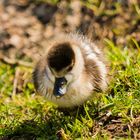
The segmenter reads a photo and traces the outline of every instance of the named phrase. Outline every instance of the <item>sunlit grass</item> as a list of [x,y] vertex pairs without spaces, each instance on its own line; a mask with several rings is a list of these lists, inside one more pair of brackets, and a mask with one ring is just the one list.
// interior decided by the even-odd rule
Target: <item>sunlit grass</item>
[[[84,139],[110,139],[110,134],[105,128],[102,121],[101,121],[104,116],[108,115],[116,117],[121,118],[121,124],[132,124],[137,116],[140,114],[140,89],[139,91],[140,83],[140,57],[139,48],[138,44],[134,41],[134,45],[137,45],[137,49],[130,48],[126,46],[124,47],[118,47],[111,41],[107,39],[105,40],[106,52],[106,56],[111,65],[110,71],[110,75],[112,75],[111,82],[108,89],[106,93],[102,94],[99,98],[88,101],[82,108],[78,108],[73,111],[68,112],[62,111],[55,106],[49,103],[42,97],[34,94],[34,88],[31,81],[31,74],[32,70],[27,68],[10,66],[4,63],[0,63],[0,92],[1,90],[0,99],[0,136],[14,139],[23,138],[50,139],[51,140],[57,139],[60,137],[64,139],[77,139],[75,138]],[[17,93],[13,96],[14,79],[18,68],[21,74],[19,79],[24,80],[20,83],[22,83],[22,89],[18,87]],[[131,139],[131,133],[132,129],[137,137],[138,133],[138,128],[131,127],[131,130],[127,128],[127,138]]]

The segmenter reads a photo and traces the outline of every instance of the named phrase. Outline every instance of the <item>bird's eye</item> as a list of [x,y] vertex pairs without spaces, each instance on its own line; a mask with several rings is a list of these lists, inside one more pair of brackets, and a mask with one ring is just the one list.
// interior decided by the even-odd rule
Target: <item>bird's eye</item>
[[67,68],[67,72],[68,71],[72,70],[72,66],[71,66]]

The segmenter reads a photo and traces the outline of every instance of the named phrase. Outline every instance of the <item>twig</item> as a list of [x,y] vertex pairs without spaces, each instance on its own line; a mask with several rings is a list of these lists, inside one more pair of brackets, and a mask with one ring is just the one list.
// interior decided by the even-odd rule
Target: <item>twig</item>
[[33,67],[33,63],[31,63],[24,61],[11,58],[10,58],[3,56],[4,57],[0,57],[0,60],[4,62],[5,63],[12,65],[21,65],[27,67],[31,67],[32,68]]
[[13,90],[12,97],[15,97],[16,93],[17,86],[19,74],[20,73],[20,69],[18,68],[17,67],[15,74],[13,86]]

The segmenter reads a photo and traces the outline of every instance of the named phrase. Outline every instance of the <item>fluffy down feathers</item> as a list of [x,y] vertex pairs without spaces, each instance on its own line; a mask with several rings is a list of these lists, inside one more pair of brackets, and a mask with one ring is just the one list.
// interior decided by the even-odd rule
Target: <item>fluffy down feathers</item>
[[[69,34],[67,35],[60,35],[53,39],[53,41],[46,46],[46,52],[42,58],[40,59],[35,68],[33,75],[33,79],[35,87],[37,91],[38,92],[46,97],[49,101],[53,102],[58,105],[58,106],[63,108],[72,107],[78,106],[82,104],[87,100],[95,95],[95,92],[103,91],[106,89],[107,85],[107,70],[106,66],[104,62],[104,58],[101,51],[95,44],[91,42],[85,37],[81,35],[75,34]],[[60,77],[65,77],[66,81],[67,81],[66,92],[64,95],[59,98],[56,97],[53,92],[54,91],[54,87],[55,79]]]

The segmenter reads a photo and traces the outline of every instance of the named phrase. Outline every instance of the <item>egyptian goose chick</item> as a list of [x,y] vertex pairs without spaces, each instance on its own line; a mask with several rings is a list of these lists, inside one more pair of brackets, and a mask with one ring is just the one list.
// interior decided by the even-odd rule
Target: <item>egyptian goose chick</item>
[[70,34],[66,35],[60,35],[53,39],[53,41],[47,46],[46,51],[44,55],[37,64],[33,73],[33,79],[35,87],[38,92],[43,95],[50,101],[56,104],[62,108],[68,108],[78,106],[82,104],[87,100],[95,95],[95,92],[104,91],[107,86],[107,69],[103,58],[102,53],[96,45],[91,42],[85,37],[81,35],[75,34]]

